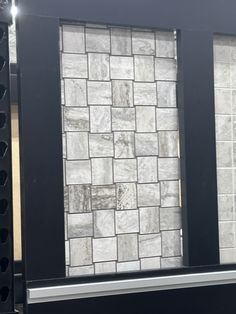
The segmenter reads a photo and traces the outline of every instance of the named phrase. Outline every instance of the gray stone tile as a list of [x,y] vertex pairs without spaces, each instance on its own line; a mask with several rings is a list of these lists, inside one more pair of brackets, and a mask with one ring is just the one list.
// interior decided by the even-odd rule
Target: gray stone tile
[[157,108],[156,111],[156,116],[157,130],[160,131],[165,130],[163,131],[178,130],[178,110],[175,108]]
[[131,131],[135,130],[135,109],[133,108],[112,108],[112,130],[115,131]]
[[125,79],[130,80],[134,79],[133,59],[133,57],[126,57],[112,56],[110,57],[111,75],[111,79]]
[[61,104],[64,105],[65,103],[65,87],[64,84],[65,86],[64,81],[66,80],[62,79],[61,82]]
[[87,266],[73,267],[69,267],[69,277],[73,277],[73,276],[77,277],[80,276],[84,276],[93,275],[94,273],[94,265],[91,265]]
[[162,157],[177,157],[178,155],[178,143],[179,135],[177,131],[161,131],[157,134],[159,134],[159,156]]
[[137,234],[124,234],[122,235],[118,235],[117,240],[118,238],[118,261],[121,262],[126,261],[137,260],[138,258],[138,247]]
[[68,160],[72,159],[88,159],[88,133],[86,132],[68,132],[66,133],[67,143],[67,158]]
[[70,263],[70,252],[69,241],[65,241],[65,261],[66,265],[69,265]]
[[140,262],[138,261],[132,261],[128,262],[123,262],[117,263],[117,272],[131,272],[140,270]]
[[141,106],[155,106],[157,105],[157,101],[156,84],[154,83],[134,83],[134,105]]
[[163,231],[162,234],[162,256],[165,257],[179,256],[181,253],[180,233],[180,231],[178,230],[173,230],[171,231]]
[[91,211],[91,189],[89,185],[73,185],[69,186],[69,209],[70,213],[89,212]]
[[65,105],[67,106],[71,106],[75,107],[80,106],[87,106],[87,89],[86,80],[84,79],[65,79]]
[[114,162],[114,182],[132,182],[137,181],[137,176],[136,159],[115,159]]
[[158,107],[162,107],[166,108],[171,107],[175,107],[177,106],[176,93],[176,83],[174,82],[169,82],[159,81],[161,82],[157,82],[157,101]]
[[132,107],[133,105],[133,85],[132,81],[124,80],[114,80],[112,81],[113,99],[113,106],[118,107]]
[[89,79],[92,80],[99,80],[106,81],[110,79],[110,73],[109,60],[109,56],[108,54],[90,53],[88,55]]
[[68,186],[64,186],[64,211],[67,212],[69,211],[69,188]]
[[218,194],[224,194],[233,193],[233,173],[231,169],[217,169],[217,178]]
[[219,222],[219,244],[220,248],[225,248],[234,247],[235,229],[235,223],[233,222],[227,222],[223,221],[225,222]]
[[170,208],[160,208],[160,226],[161,230],[167,230],[176,229],[180,229],[181,227],[181,209],[178,207],[174,207]]
[[158,155],[158,137],[157,133],[136,133],[135,136],[135,142],[136,156],[154,156]]
[[135,157],[134,138],[134,132],[114,132],[114,144],[115,154],[115,158],[133,158]]
[[109,186],[92,186],[92,209],[115,209],[116,207],[116,192],[115,185],[111,185]]
[[114,210],[96,210],[98,211],[94,211],[94,236],[99,238],[104,237],[110,237],[115,235],[115,217]]
[[177,158],[159,158],[158,161],[158,176],[159,180],[175,180],[179,179],[180,175],[179,166],[179,159]]
[[92,133],[102,133],[111,132],[111,111],[110,106],[91,106],[90,109],[90,129]]
[[154,80],[154,57],[150,56],[136,56],[138,55],[134,56],[135,74],[135,81],[153,82]]
[[231,86],[232,88],[236,88],[236,64],[232,63],[230,65],[230,78]]
[[[236,114],[236,90],[232,90],[232,103],[231,101],[232,109],[232,114]],[[226,106],[228,110],[227,100],[225,100]],[[223,101],[222,99],[222,106],[224,102]],[[229,108],[231,108],[230,105]],[[217,103],[217,100],[216,101]]]
[[78,214],[69,214],[68,217],[68,236],[69,238],[86,237],[93,236],[93,220],[92,213],[80,213]]
[[139,235],[139,254],[140,258],[148,257],[161,256],[161,234],[151,234],[149,235]]
[[234,248],[222,248],[224,249],[220,249],[220,263],[223,264],[230,264],[235,263],[235,253],[236,253]]
[[159,81],[176,81],[176,77],[177,73],[176,61],[174,59],[162,58],[155,58],[155,79]]
[[111,51],[112,55],[131,55],[131,30],[127,28],[112,28],[111,31]]
[[90,157],[112,157],[114,156],[113,145],[113,134],[109,133],[104,133],[106,134],[89,134],[89,143],[90,153]]
[[165,269],[166,268],[178,268],[183,266],[183,261],[182,257],[169,257],[167,258],[161,258],[161,268]]
[[150,32],[151,31],[145,32],[132,31],[132,38],[133,54],[137,54],[154,55],[155,53],[155,46],[154,33]]
[[138,184],[137,188],[138,194],[138,206],[141,207],[152,206],[156,206],[160,205],[160,187],[159,183],[154,183],[156,184]]
[[88,76],[87,63],[87,57],[86,55],[78,54],[62,54],[62,76],[65,78],[87,78]]
[[95,273],[98,274],[102,274],[115,273],[116,271],[116,262],[103,262],[99,263],[95,263]]
[[215,87],[226,87],[226,88],[230,87],[230,65],[225,63],[221,63],[217,62],[214,66],[214,77]]
[[215,119],[216,125],[216,140],[219,141],[228,141],[232,140],[232,117],[229,115],[216,115]]
[[113,175],[112,162],[112,158],[92,158],[92,181],[93,185],[103,185],[112,184],[113,182]]
[[88,81],[88,104],[91,105],[99,104],[100,105],[110,105],[112,104],[111,93],[111,82],[98,82]]
[[156,55],[157,57],[170,58],[174,58],[175,56],[175,43],[174,32],[157,31],[156,34]]
[[89,131],[89,113],[88,108],[80,108],[70,107],[66,107],[64,110],[64,123],[65,131]]
[[70,239],[70,266],[79,266],[92,264],[92,253],[91,238],[78,238],[76,239]]
[[89,52],[100,52],[109,53],[110,51],[110,30],[108,29],[90,28],[86,28],[86,51]]
[[91,165],[89,160],[82,160],[80,161],[67,161],[66,164],[66,183],[69,184],[90,184],[91,182]]
[[105,238],[93,239],[93,261],[95,262],[99,262],[116,260],[117,258],[117,239],[114,237],[110,237],[112,238]]
[[153,257],[149,258],[142,258],[141,261],[141,269],[144,270],[149,270],[160,269],[160,257]]
[[116,211],[115,213],[116,229],[116,234],[129,233],[134,233],[139,232],[139,215],[138,210],[124,210],[120,211]]
[[64,132],[62,135],[62,142],[63,154],[63,158],[66,159],[67,158],[67,154],[66,139],[66,135]]
[[231,142],[217,142],[216,144],[217,162],[217,167],[232,167],[233,163],[233,143]]
[[156,130],[156,122],[155,111],[155,107],[145,106],[137,106],[136,109],[136,120],[137,132],[155,132]]
[[157,174],[157,157],[138,157],[138,182],[141,183],[149,183],[156,182],[158,181]]
[[85,43],[84,28],[83,26],[71,25],[64,25],[62,26],[63,38],[63,50],[64,52],[77,53],[84,53],[85,51]]
[[218,209],[219,221],[233,221],[234,219],[234,199],[233,195],[219,195],[218,198]]
[[161,181],[161,206],[164,207],[178,207],[179,205],[179,182],[177,181]]
[[159,233],[160,229],[160,220],[159,216],[160,216],[158,207],[148,207],[144,208],[140,208],[140,233],[142,234]]
[[231,53],[230,55],[231,49],[230,44],[230,37],[226,36],[214,36],[214,58],[215,62],[225,62],[229,63],[231,58]]
[[215,91],[215,113],[218,114],[231,114],[231,104],[233,99],[231,90],[229,89],[216,88]]
[[117,183],[116,186],[117,205],[117,209],[119,210],[130,209],[136,209],[137,207],[137,201],[136,184],[134,183]]

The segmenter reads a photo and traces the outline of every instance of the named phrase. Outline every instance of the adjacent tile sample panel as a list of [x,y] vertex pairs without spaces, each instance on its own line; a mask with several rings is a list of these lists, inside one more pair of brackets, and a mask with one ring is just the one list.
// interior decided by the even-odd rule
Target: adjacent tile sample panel
[[226,36],[215,36],[214,41],[214,63],[215,85],[215,111],[216,133],[217,168],[218,200],[219,232],[220,260],[222,264],[227,263],[236,263],[236,174],[236,37]]
[[79,24],[75,25],[63,25],[61,29],[61,66],[63,146],[64,170],[66,242],[66,254],[67,276],[74,276],[180,267],[182,263],[181,230],[181,212],[179,194],[178,114],[176,102],[176,69],[175,38],[173,32],[115,27],[103,25]]

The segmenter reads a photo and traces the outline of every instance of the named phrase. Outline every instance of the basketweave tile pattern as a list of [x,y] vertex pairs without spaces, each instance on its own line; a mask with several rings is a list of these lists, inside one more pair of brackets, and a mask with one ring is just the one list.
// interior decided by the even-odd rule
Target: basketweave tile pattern
[[66,263],[68,276],[76,276],[166,268],[180,267],[182,263],[181,214],[179,192],[178,114],[176,106],[176,57],[174,32],[169,32],[98,25],[78,24],[80,25],[63,25],[60,30],[61,65],[63,149],[64,168]]
[[215,110],[216,132],[217,169],[218,193],[219,234],[220,257],[221,263],[236,263],[236,174],[236,37],[224,36],[215,36],[214,43],[215,92]]

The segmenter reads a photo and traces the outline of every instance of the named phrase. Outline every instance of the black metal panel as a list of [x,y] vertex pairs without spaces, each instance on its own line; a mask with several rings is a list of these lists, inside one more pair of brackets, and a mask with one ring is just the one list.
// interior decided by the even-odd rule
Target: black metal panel
[[23,224],[23,251],[25,267],[25,280],[45,279],[65,276],[64,222],[63,177],[60,97],[60,82],[59,41],[59,19],[32,17],[24,16],[17,25],[18,55],[18,61],[20,72],[20,147],[21,157]]

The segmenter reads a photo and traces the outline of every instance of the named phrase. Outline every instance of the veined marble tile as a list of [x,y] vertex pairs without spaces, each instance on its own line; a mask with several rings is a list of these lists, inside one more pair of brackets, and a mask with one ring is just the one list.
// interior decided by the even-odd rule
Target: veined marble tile
[[114,181],[117,182],[132,182],[137,181],[137,176],[136,159],[114,159]]
[[139,157],[137,158],[138,162],[138,182],[141,183],[147,183],[156,182],[158,181],[157,170],[157,157]]
[[177,77],[177,71],[176,62],[174,59],[162,58],[155,58],[155,79],[159,81],[176,81]]
[[89,185],[70,185],[69,188],[69,209],[70,213],[89,212],[91,211],[91,189]]
[[86,80],[84,79],[65,79],[65,105],[68,106],[74,106],[72,107],[81,106],[87,106],[87,89]]
[[63,38],[63,51],[65,52],[78,53],[84,53],[85,51],[85,43],[84,28],[83,26],[73,25],[64,25],[62,26]]
[[133,57],[124,57],[116,56],[112,56],[110,57],[111,75],[111,79],[125,79],[130,80],[134,79],[133,59]]
[[90,80],[95,80],[108,81],[110,78],[110,72],[109,59],[109,55],[107,54],[93,53],[89,53],[88,56],[89,77]]
[[135,81],[152,82],[154,81],[154,57],[152,56],[136,56],[138,55],[134,56],[135,74]]
[[112,104],[111,93],[111,82],[100,82],[88,81],[88,104],[91,105],[99,104],[100,105],[110,105]]
[[151,234],[149,235],[139,235],[139,254],[140,258],[148,257],[161,256],[161,234]]
[[89,131],[89,115],[88,108],[79,108],[65,107],[64,112],[64,124],[65,122],[64,128],[65,126],[65,131]]
[[138,210],[124,210],[120,211],[116,211],[115,215],[116,227],[116,234],[128,233],[132,233],[139,232],[139,215]]
[[126,261],[137,260],[138,258],[138,247],[137,234],[121,234],[123,235],[118,235],[117,240],[118,238],[118,261],[121,262]]
[[229,115],[216,115],[215,119],[216,127],[216,140],[219,141],[228,141],[232,140],[232,117]]
[[90,184],[91,182],[91,165],[89,160],[82,160],[80,161],[66,161],[66,183],[70,185],[71,184]]
[[156,33],[156,55],[157,57],[170,58],[174,58],[175,56],[175,43],[174,32],[158,31]]
[[94,265],[91,265],[87,266],[73,267],[69,267],[69,276],[71,277],[76,276],[76,277],[80,276],[84,276],[93,275],[94,273]]
[[62,56],[62,74],[64,78],[87,78],[88,76],[87,63],[87,56],[82,54],[69,54],[63,53]]
[[232,195],[219,195],[218,198],[218,209],[219,221],[233,221],[234,219],[234,196]]
[[113,177],[112,162],[112,158],[92,158],[92,181],[93,185],[103,185],[112,184],[113,182]]
[[66,133],[67,143],[67,158],[68,160],[83,159],[88,159],[88,133],[86,132],[68,132]]
[[140,261],[132,261],[128,262],[123,262],[117,263],[117,272],[129,272],[136,271],[140,270]]
[[229,89],[215,88],[215,113],[218,114],[231,114],[231,105],[233,98],[232,91]]
[[115,131],[131,131],[135,130],[135,109],[133,108],[112,108],[112,130]]
[[108,237],[115,236],[115,217],[114,210],[96,210],[98,211],[94,211],[94,236],[97,237],[101,238],[102,237]]
[[217,162],[217,167],[232,167],[233,165],[233,143],[231,142],[217,142],[216,144]]
[[111,28],[111,51],[112,55],[131,55],[131,30],[127,28]]
[[177,106],[176,93],[176,83],[174,82],[168,82],[160,81],[158,82],[157,83],[157,101],[158,107],[162,107],[166,108],[171,107],[175,107]]
[[134,132],[114,132],[114,142],[115,154],[115,158],[133,158],[135,157],[134,138]]
[[214,77],[215,87],[223,87],[227,88],[230,87],[230,64],[225,63],[221,63],[217,62],[214,66]]
[[105,238],[93,239],[93,261],[95,262],[99,262],[108,261],[117,260],[117,241],[116,237],[113,237],[109,238]]
[[68,237],[70,238],[85,237],[89,236],[93,236],[93,220],[92,213],[81,213],[77,214],[69,214],[68,217]]
[[116,192],[115,185],[110,185],[108,186],[92,186],[92,209],[115,209],[116,207]]
[[137,132],[155,132],[156,130],[156,122],[155,111],[155,107],[147,106],[137,106],[136,109],[136,118]]
[[159,158],[158,161],[158,176],[159,180],[178,180],[180,176],[179,173],[179,159],[177,158]]
[[178,131],[161,131],[158,133],[159,137],[159,156],[162,157],[178,157],[178,142],[179,136]]
[[155,46],[154,33],[150,32],[151,31],[146,32],[138,31],[134,31],[132,32],[132,36],[133,54],[155,55]]
[[138,184],[137,188],[138,194],[138,206],[141,207],[152,206],[156,206],[160,205],[160,184],[158,183],[154,183],[156,184]]
[[107,133],[103,134],[89,134],[89,143],[90,153],[90,157],[112,157],[114,156],[113,145],[113,134]]
[[180,231],[178,230],[174,230],[172,231],[163,231],[162,234],[162,256],[164,257],[179,256],[181,253],[180,233]]
[[136,184],[134,183],[117,183],[116,186],[117,210],[132,209],[136,209],[137,207],[137,199]]
[[118,107],[132,107],[133,105],[133,83],[132,81],[124,80],[114,80],[112,81],[113,95],[113,106]]
[[181,257],[170,257],[166,258],[161,258],[161,268],[177,268],[181,267],[183,262],[183,258]]
[[110,106],[91,106],[90,109],[90,128],[92,133],[102,133],[111,132],[111,111]]
[[228,194],[233,193],[233,174],[231,169],[217,169],[217,178],[218,194]]
[[157,156],[158,154],[158,137],[157,133],[136,133],[135,136],[135,140],[136,156]]
[[100,274],[115,273],[116,271],[116,262],[103,262],[99,263],[95,263],[95,272],[96,274]]
[[100,52],[109,53],[110,51],[110,31],[109,29],[93,28],[86,28],[86,51],[89,52]]
[[167,230],[176,229],[180,229],[182,224],[181,223],[181,209],[178,207],[173,207],[171,208],[160,208],[160,226],[161,230]]
[[142,234],[159,233],[160,229],[160,221],[159,216],[160,216],[158,207],[148,207],[144,208],[140,208],[140,233]]
[[164,207],[178,207],[179,205],[179,182],[177,181],[161,181],[161,206]]
[[169,131],[178,130],[178,110],[175,108],[157,108],[156,111],[156,116],[157,130],[160,131]]
[[155,106],[157,105],[157,101],[156,84],[154,83],[134,83],[134,105],[143,106]]
[[159,269],[161,268],[160,261],[160,257],[153,257],[149,258],[142,258],[141,261],[141,269],[144,270],[150,270]]
[[233,248],[235,244],[235,240],[234,242],[235,236],[235,222],[227,222],[223,221],[225,222],[219,222],[219,244],[220,248]]
[[82,238],[70,239],[70,266],[79,266],[92,264],[92,253],[91,238],[87,238],[89,237],[85,238]]

